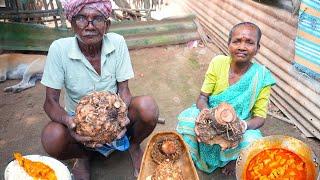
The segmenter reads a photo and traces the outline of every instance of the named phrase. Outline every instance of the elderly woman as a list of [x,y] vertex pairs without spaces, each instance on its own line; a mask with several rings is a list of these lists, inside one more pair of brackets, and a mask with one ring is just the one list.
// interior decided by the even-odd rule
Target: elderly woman
[[[235,161],[238,156],[240,150],[248,145],[252,141],[261,137],[261,133],[258,129],[264,124],[267,113],[267,106],[271,87],[275,82],[270,72],[263,66],[253,61],[253,59],[257,52],[260,46],[261,30],[254,24],[249,22],[246,22],[235,25],[229,33],[228,48],[230,55],[228,56],[219,55],[212,60],[206,73],[200,94],[195,105],[185,110],[178,116],[179,122],[178,121],[177,131],[182,134],[184,139],[189,146],[190,153],[196,166],[201,170],[207,173],[211,173],[217,168],[226,166],[222,171],[226,174],[233,174],[235,166]],[[222,102],[227,102],[233,106],[239,119],[240,119],[243,134],[243,138],[239,145],[233,149],[221,150],[220,146],[216,144],[212,145],[208,145],[198,141],[197,134],[194,129],[195,125],[195,121],[200,111],[218,106]]]
[[[101,145],[92,149],[108,156],[114,149],[123,151],[128,149],[137,176],[139,170],[143,153],[140,147],[140,143],[152,132],[156,125],[158,117],[158,108],[154,99],[148,96],[144,96],[132,97],[128,86],[128,82],[134,75],[127,46],[123,37],[114,33],[107,33],[110,26],[110,21],[108,18],[112,11],[111,2],[108,0],[71,0],[64,3],[67,18],[70,22],[76,37],[64,38],[54,41],[49,48],[47,59],[41,83],[46,86],[46,98],[44,104],[44,110],[52,121],[44,127],[41,138],[44,149],[50,155],[59,159],[64,159],[77,158],[72,171],[76,179],[90,179],[89,159],[92,151],[83,146],[82,143],[91,139],[77,135],[74,130],[75,125],[73,121],[72,115],[74,115],[76,105],[82,97],[94,90],[99,91],[107,91],[118,93],[127,105],[129,122],[126,135],[110,145]],[[61,107],[59,103],[60,94],[63,87],[65,90],[65,108]],[[127,137],[130,136],[130,143]]]

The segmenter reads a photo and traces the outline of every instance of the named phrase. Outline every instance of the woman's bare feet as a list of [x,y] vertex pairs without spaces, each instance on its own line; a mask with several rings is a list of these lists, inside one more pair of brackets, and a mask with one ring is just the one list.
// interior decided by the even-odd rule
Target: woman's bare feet
[[82,159],[78,158],[77,160],[76,158],[74,165],[72,169],[72,173],[74,177],[75,180],[90,180],[90,159],[88,158],[84,158]]
[[131,147],[129,148],[129,152],[132,162],[134,169],[134,176],[137,177],[138,177],[139,173],[142,160],[143,154],[143,152],[141,148],[140,149],[140,145],[137,145],[131,144]]
[[235,173],[235,169],[236,161],[234,160],[232,161],[231,161],[222,169],[222,173],[226,175],[234,175]]

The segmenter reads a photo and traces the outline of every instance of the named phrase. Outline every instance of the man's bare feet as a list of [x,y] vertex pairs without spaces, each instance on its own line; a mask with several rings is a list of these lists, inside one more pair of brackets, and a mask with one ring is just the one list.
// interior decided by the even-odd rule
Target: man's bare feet
[[131,147],[129,149],[129,153],[133,164],[134,170],[134,176],[137,177],[138,177],[139,173],[142,160],[143,155],[143,151],[140,147],[140,145],[137,145],[131,144]]
[[72,173],[74,177],[75,180],[90,180],[90,159],[88,158],[80,159],[79,157],[77,160],[76,158],[74,165],[72,169]]
[[222,169],[222,173],[226,175],[234,175],[235,173],[235,169],[236,161],[234,160],[232,161],[231,161]]

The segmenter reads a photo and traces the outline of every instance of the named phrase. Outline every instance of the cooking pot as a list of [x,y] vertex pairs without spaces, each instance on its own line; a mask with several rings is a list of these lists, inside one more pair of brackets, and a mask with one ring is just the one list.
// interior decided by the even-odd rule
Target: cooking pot
[[291,151],[297,155],[306,163],[307,175],[306,180],[316,180],[319,174],[319,162],[312,150],[308,145],[301,141],[292,137],[280,135],[274,135],[270,136],[267,136],[253,142],[246,148],[241,151],[238,158],[236,162],[236,176],[237,180],[246,180],[246,173],[247,167],[254,156],[266,149],[280,148]]

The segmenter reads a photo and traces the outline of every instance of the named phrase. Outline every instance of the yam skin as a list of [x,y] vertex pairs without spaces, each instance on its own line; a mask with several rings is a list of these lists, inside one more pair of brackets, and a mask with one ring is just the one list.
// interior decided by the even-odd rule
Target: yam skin
[[169,161],[165,161],[158,165],[151,178],[153,180],[182,180],[184,179],[182,174],[182,170],[176,165],[172,163],[174,162]]
[[76,124],[76,128],[75,129],[76,133],[82,136],[87,136],[92,138],[92,141],[86,142],[85,145],[89,147],[95,147],[96,144],[103,144],[110,143],[116,139],[119,134],[125,127],[127,120],[128,122],[127,113],[127,109],[126,105],[120,97],[116,94],[108,92],[94,92],[86,96],[81,99],[76,108],[76,114],[74,120]]
[[209,110],[207,109],[202,110],[198,116],[196,121],[195,130],[197,132],[197,136],[200,141],[204,143],[212,145],[215,144],[219,144],[223,150],[230,148],[236,147],[239,143],[243,136],[242,129],[240,122],[236,115],[235,111],[231,105],[226,103],[222,103],[215,108]]

